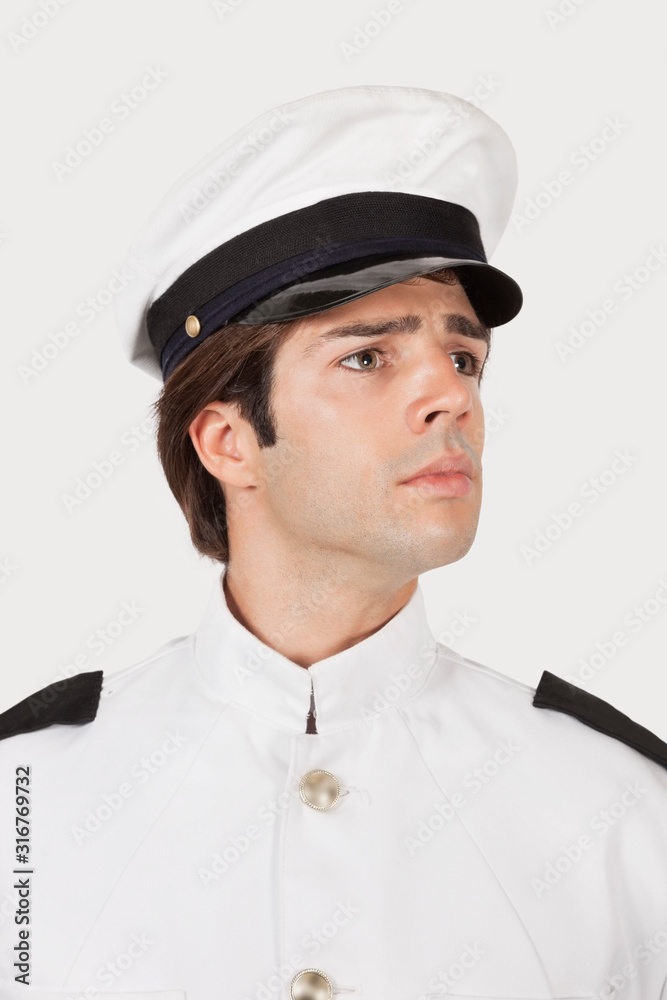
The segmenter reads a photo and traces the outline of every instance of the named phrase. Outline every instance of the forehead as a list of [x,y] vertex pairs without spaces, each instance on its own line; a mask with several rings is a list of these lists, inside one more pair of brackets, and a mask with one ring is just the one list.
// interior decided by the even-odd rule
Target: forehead
[[481,323],[460,283],[449,284],[426,278],[420,278],[405,282],[400,282],[361,297],[350,302],[304,318],[299,321],[290,340],[292,348],[311,356],[321,349],[346,337],[371,337],[394,333],[413,333],[425,328],[427,324],[436,323],[442,330],[489,343],[491,330]]

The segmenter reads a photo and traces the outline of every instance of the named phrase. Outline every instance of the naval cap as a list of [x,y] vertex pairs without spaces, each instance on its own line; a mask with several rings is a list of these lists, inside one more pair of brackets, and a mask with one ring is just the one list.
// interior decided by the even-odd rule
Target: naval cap
[[488,263],[509,221],[517,185],[516,155],[507,134],[492,118],[471,103],[447,93],[411,87],[355,86],[313,94],[264,113],[216,147],[168,191],[133,242],[125,264],[135,277],[116,298],[115,311],[123,349],[133,365],[165,381],[181,360],[224,324],[275,322],[319,312],[409,277],[454,265],[473,307],[488,326],[498,326],[515,317],[522,305],[521,289],[512,278]]

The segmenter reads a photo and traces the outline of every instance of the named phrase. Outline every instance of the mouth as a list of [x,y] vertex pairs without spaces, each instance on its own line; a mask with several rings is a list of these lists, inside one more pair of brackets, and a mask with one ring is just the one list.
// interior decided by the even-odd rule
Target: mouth
[[445,455],[419,470],[403,481],[398,485],[406,485],[417,489],[424,494],[442,496],[468,496],[473,490],[473,479],[475,472],[473,463],[467,454],[462,452],[450,455]]
[[450,473],[446,474],[433,474],[415,477],[401,484],[418,489],[423,495],[452,496],[468,496],[473,490],[473,480],[468,476],[461,473]]

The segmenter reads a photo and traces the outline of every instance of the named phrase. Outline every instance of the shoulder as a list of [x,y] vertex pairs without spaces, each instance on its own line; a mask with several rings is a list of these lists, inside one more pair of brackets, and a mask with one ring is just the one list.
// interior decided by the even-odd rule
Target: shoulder
[[103,681],[103,671],[99,670],[77,674],[54,682],[28,696],[0,714],[0,740],[21,734],[45,728],[56,723],[69,725],[88,723],[93,721],[97,713]]
[[667,743],[651,731],[632,719],[610,703],[571,683],[546,670],[542,674],[532,699],[533,707],[565,713],[587,726],[627,745],[667,769]]
[[572,866],[570,848],[587,859],[556,893],[565,905],[606,894],[612,882],[639,927],[656,922],[663,899],[654,887],[667,881],[667,743],[614,705],[544,670],[535,686],[524,684],[449,650],[442,650],[439,687],[430,700],[433,736],[426,749],[444,785],[454,764],[454,789],[461,792],[466,812],[460,814],[498,867],[503,865],[502,843],[516,845],[517,871],[507,873],[508,882],[533,901],[531,877],[555,885]]
[[[481,720],[501,716],[527,728],[538,742],[542,740],[566,759],[573,753],[589,752],[599,761],[602,755],[628,754],[630,761],[637,753],[667,771],[667,742],[623,712],[621,708],[547,671],[543,671],[536,687],[526,684],[439,644],[439,649],[449,684],[475,702]],[[663,775],[667,789],[667,774]]]
[[105,696],[143,684],[148,687],[160,685],[164,671],[171,665],[177,666],[191,645],[192,636],[185,636],[170,641],[159,648],[154,654],[122,670],[106,676],[101,669],[83,672],[59,679],[30,694],[0,714],[0,741],[26,734],[61,726],[73,727],[72,731],[95,723],[100,709],[101,701]]

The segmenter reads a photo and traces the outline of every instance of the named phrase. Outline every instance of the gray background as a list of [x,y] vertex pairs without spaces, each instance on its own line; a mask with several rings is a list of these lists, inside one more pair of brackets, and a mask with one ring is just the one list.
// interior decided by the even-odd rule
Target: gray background
[[[239,0],[232,3],[110,0],[43,0],[54,13],[46,17],[37,2],[5,2],[1,13],[3,176],[0,223],[4,363],[1,372],[3,481],[0,532],[0,609],[3,647],[0,710],[65,673],[75,672],[75,656],[87,654],[87,669],[120,670],[197,626],[218,567],[194,553],[184,519],[164,480],[145,419],[161,385],[124,361],[104,291],[139,226],[173,182],[226,136],[268,108],[313,92],[354,84],[399,84],[443,90],[476,100],[509,134],[518,153],[520,180],[515,210],[525,220],[527,202],[536,204],[531,222],[512,221],[492,262],[515,276],[525,291],[525,308],[509,326],[498,328],[483,388],[488,425],[482,515],[475,544],[464,560],[421,577],[433,633],[468,657],[535,686],[544,668],[581,685],[667,738],[665,659],[667,563],[665,540],[664,292],[666,271],[664,13],[646,0],[629,7],[618,0],[473,0],[403,0],[388,26],[351,55],[359,30],[387,3]],[[71,172],[59,179],[53,164],[103,117],[112,117],[115,129]],[[115,450],[123,461],[86,500],[69,512],[63,497]],[[575,501],[582,514],[530,562],[522,551]],[[111,110],[151,67],[166,75],[125,117]],[[73,320],[80,330],[36,372],[37,356]],[[588,321],[580,346],[563,360],[556,349]],[[91,322],[78,311],[89,295],[103,307]],[[610,472],[617,449],[629,456],[622,474]],[[134,609],[130,625],[114,625],[124,604]],[[558,190],[556,179],[564,169],[572,182]]]

